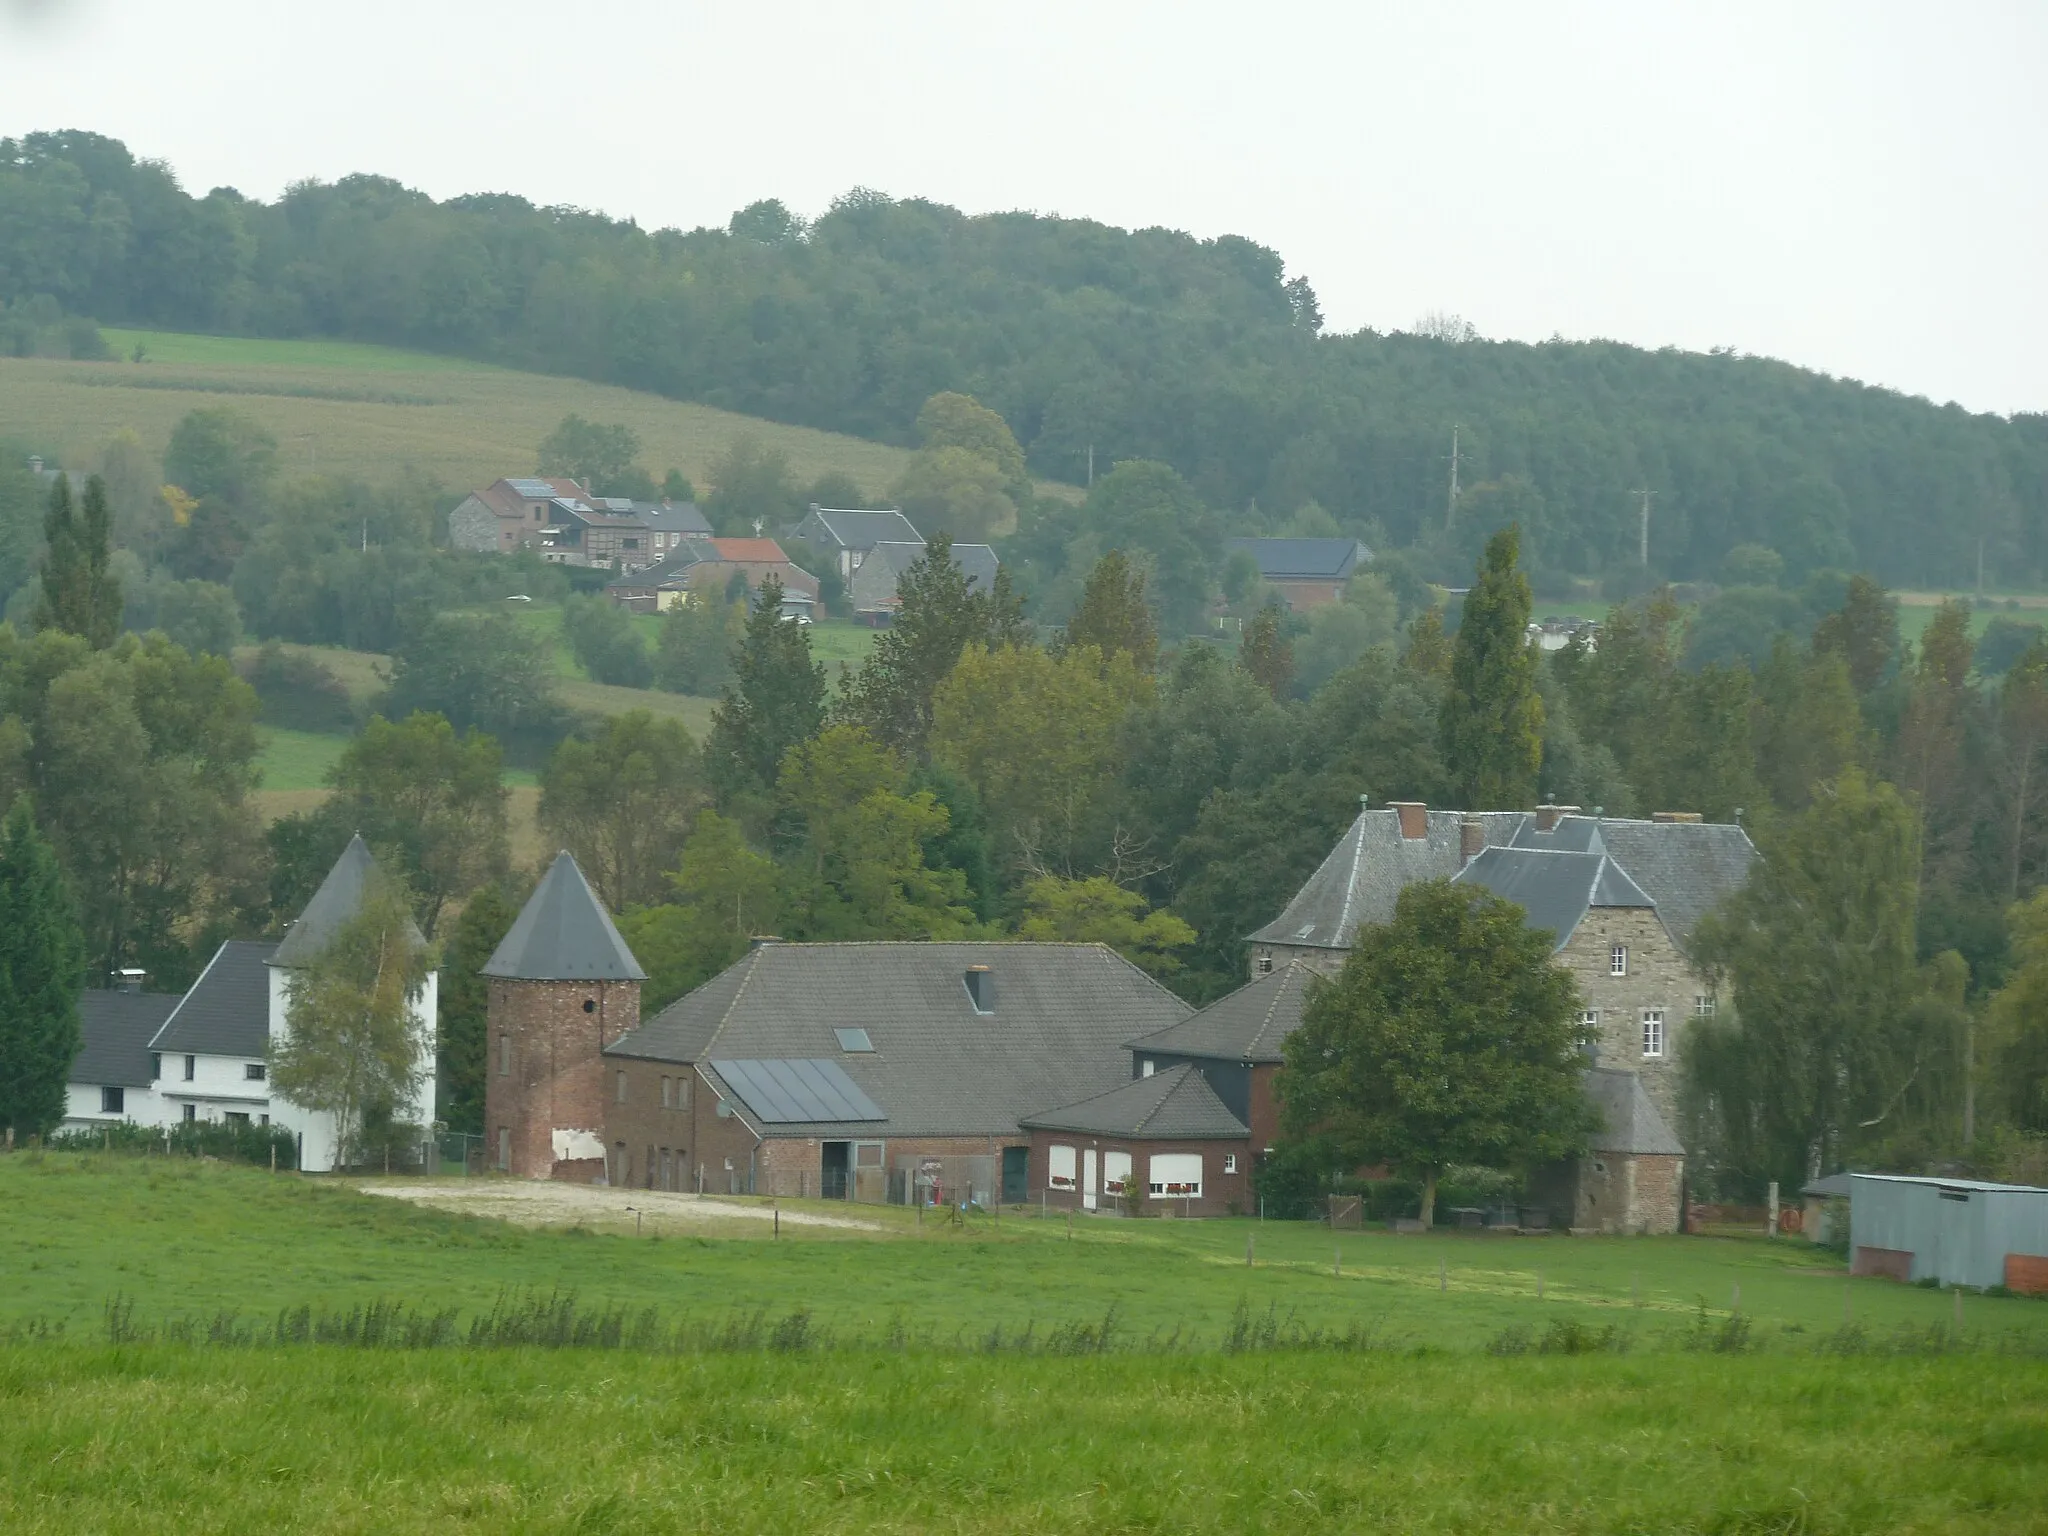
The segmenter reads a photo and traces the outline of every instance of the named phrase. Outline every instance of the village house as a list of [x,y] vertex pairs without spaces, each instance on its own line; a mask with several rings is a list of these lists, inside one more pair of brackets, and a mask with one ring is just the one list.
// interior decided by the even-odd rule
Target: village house
[[766,538],[720,538],[691,536],[683,539],[680,548],[658,564],[626,573],[605,586],[605,595],[631,611],[657,613],[695,600],[699,594],[722,595],[736,575],[744,578],[750,591],[756,594],[771,575],[782,585],[785,617],[811,618],[820,593],[817,577],[791,562],[777,541]]
[[1137,1077],[1079,1103],[1026,1115],[1019,1123],[1029,1135],[1029,1184],[1050,1207],[1093,1210],[1109,1205],[1129,1213],[1149,1211],[1184,1216],[1239,1214],[1252,1207],[1250,1130],[1222,1101],[1202,1072],[1189,1062]]
[[452,548],[477,552],[509,553],[523,547],[538,548],[555,564],[625,567],[654,563],[679,547],[685,538],[708,537],[713,531],[700,509],[691,503],[596,497],[571,478],[503,478],[465,498],[447,517]]
[[901,512],[894,509],[860,510],[824,508],[813,502],[804,518],[787,533],[826,553],[835,563],[842,579],[850,588],[854,574],[878,544],[895,543],[923,546],[924,538]]
[[[901,604],[898,588],[902,575],[927,552],[925,543],[881,542],[872,547],[850,577],[849,593],[856,618],[872,625],[885,625],[892,622]],[[986,544],[951,544],[950,555],[976,592],[984,595],[992,589],[1000,563],[994,549]]]
[[[318,1172],[333,1168],[337,1152],[332,1115],[303,1108],[272,1093],[268,1079],[271,1043],[286,1032],[292,980],[357,911],[376,864],[359,836],[351,841],[282,942],[226,940],[183,996],[142,993],[136,974],[133,988],[88,991],[80,1002],[82,1045],[70,1074],[68,1126],[127,1121],[150,1126],[202,1121],[284,1126],[299,1135],[301,1169]],[[437,978],[431,973],[413,1005],[423,1085],[419,1101],[398,1107],[397,1121],[425,1125],[433,1119]]]
[[1185,1066],[1197,1069],[1229,1113],[1244,1126],[1253,1158],[1272,1152],[1279,1136],[1279,1107],[1273,1083],[1283,1062],[1282,1043],[1300,1025],[1313,969],[1290,960],[1160,1032],[1130,1041],[1134,1075],[1143,1078]]
[[1260,578],[1278,590],[1293,612],[1303,612],[1342,599],[1351,577],[1372,558],[1371,551],[1358,540],[1339,538],[1234,537],[1226,540],[1226,551],[1248,553],[1256,564]]

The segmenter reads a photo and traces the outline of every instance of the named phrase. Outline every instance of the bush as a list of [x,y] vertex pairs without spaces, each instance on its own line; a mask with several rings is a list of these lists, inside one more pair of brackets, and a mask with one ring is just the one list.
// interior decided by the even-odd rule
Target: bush
[[282,728],[325,733],[352,733],[359,724],[350,694],[335,673],[315,657],[287,651],[275,640],[265,643],[256,654],[237,669],[256,691],[261,705],[261,718],[265,723]]
[[647,647],[626,611],[615,602],[600,595],[574,595],[563,606],[563,631],[578,662],[595,682],[639,689],[651,686],[654,668]]
[[177,1155],[212,1158],[268,1167],[274,1154],[278,1169],[297,1168],[297,1136],[285,1127],[210,1121],[185,1121],[166,1127],[145,1127],[128,1120],[104,1125],[61,1130],[48,1137],[45,1145],[54,1150],[85,1152],[104,1150],[131,1155]]

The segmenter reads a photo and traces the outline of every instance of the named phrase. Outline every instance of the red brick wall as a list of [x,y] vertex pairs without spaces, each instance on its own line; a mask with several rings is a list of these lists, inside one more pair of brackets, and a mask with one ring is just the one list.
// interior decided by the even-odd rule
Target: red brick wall
[[1254,1154],[1261,1155],[1278,1144],[1280,1131],[1280,1105],[1275,1086],[1276,1079],[1281,1069],[1277,1064],[1255,1064],[1250,1071],[1249,1098],[1249,1148]]
[[[1091,1147],[1098,1153],[1098,1189],[1102,1179],[1101,1154],[1112,1150],[1131,1153],[1133,1175],[1141,1184],[1146,1181],[1147,1158],[1154,1153],[1201,1153],[1204,1163],[1203,1196],[1197,1200],[1141,1198],[1143,1214],[1159,1215],[1170,1206],[1172,1215],[1213,1216],[1240,1213],[1251,1209],[1251,1144],[1241,1139],[1202,1141],[1149,1140],[1091,1136],[1038,1129],[1030,1133],[1029,1201],[1055,1209],[1083,1209],[1083,1190],[1053,1190],[1049,1188],[1050,1148],[1056,1144],[1076,1148],[1077,1187],[1084,1179],[1084,1153]],[[1104,1195],[1098,1202],[1100,1209],[1109,1210],[1116,1203]],[[1237,1170],[1225,1173],[1225,1160],[1234,1156]]]
[[[553,1134],[558,1130],[585,1131],[611,1146],[606,1130],[613,1079],[599,1053],[603,1045],[638,1025],[639,985],[631,982],[539,982],[491,980],[488,1011],[486,1113],[487,1157],[496,1167],[502,1131],[509,1143],[509,1173],[521,1178],[557,1177]],[[587,1167],[561,1169],[560,1177],[589,1178]]]

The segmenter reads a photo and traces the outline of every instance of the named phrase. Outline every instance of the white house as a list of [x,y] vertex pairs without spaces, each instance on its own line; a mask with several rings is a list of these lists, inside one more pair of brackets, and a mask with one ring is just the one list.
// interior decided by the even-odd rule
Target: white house
[[[271,1043],[286,1032],[292,979],[357,911],[376,865],[366,845],[356,836],[281,942],[231,940],[223,943],[183,997],[127,991],[88,991],[81,1000],[82,1046],[70,1075],[67,1127],[130,1121],[151,1127],[191,1120],[285,1126],[300,1136],[300,1168],[310,1172],[331,1171],[336,1157],[333,1117],[273,1095],[268,1079]],[[438,978],[430,972],[412,1007],[418,1042],[418,1091],[413,1103],[400,1107],[398,1120],[425,1125],[434,1119]]]

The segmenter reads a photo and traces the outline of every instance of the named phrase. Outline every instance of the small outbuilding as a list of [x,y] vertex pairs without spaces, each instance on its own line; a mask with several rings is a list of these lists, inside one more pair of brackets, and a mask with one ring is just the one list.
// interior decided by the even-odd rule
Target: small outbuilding
[[1178,1064],[1077,1103],[1021,1117],[1018,1125],[1030,1134],[1030,1177],[1046,1204],[1088,1210],[1104,1207],[1191,1216],[1234,1214],[1249,1208],[1250,1129],[1225,1106],[1194,1063]]
[[1801,1188],[1803,1208],[1800,1214],[1800,1230],[1809,1241],[1819,1244],[1827,1243],[1834,1236],[1833,1225],[1848,1209],[1852,1194],[1852,1174],[1842,1172],[1811,1181]]
[[1851,1269],[1853,1274],[1885,1276],[1910,1283],[1933,1278],[1942,1285],[2048,1291],[2048,1188],[1964,1180],[1875,1174],[1851,1175]]

